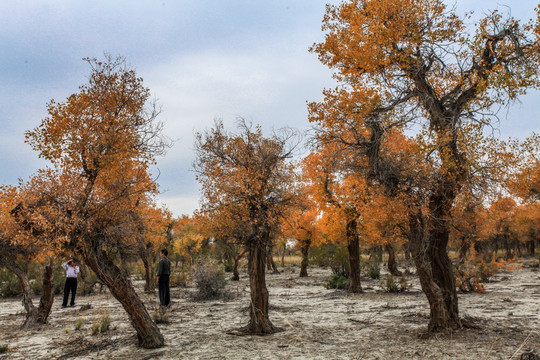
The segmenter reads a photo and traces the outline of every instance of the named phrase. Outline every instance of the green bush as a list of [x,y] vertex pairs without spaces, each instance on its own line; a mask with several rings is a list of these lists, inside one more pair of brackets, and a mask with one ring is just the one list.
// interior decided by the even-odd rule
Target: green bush
[[228,273],[233,271],[233,262],[229,260],[223,263],[224,267],[224,271]]
[[7,344],[0,344],[0,354],[2,354],[8,352],[9,348],[9,345]]
[[406,290],[412,286],[408,283],[406,278],[403,276],[397,281],[391,274],[387,274],[389,275],[386,275],[384,280],[380,283],[381,288],[386,292],[394,293],[398,292],[402,292]]
[[348,278],[350,273],[349,257],[347,247],[344,245],[336,243],[325,243],[321,245],[312,247],[310,252],[311,256],[311,262],[322,267],[330,267],[333,273]]
[[333,274],[328,281],[325,286],[328,289],[348,289],[350,285],[350,279],[342,275],[338,274]]
[[0,297],[8,297],[17,296],[22,293],[22,288],[19,280],[14,274],[7,270],[4,269],[0,271]]
[[223,267],[218,264],[216,260],[206,260],[208,261],[200,262],[195,266],[192,274],[194,282],[198,291],[194,298],[197,300],[207,300],[219,298],[225,293],[224,291],[226,283]]

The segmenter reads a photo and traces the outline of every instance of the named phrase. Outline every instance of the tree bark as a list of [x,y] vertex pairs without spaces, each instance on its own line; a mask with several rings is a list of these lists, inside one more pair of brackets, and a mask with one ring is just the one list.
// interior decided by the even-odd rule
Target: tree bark
[[264,245],[257,241],[253,241],[249,244],[248,261],[248,269],[250,281],[250,294],[251,298],[250,311],[250,320],[247,326],[241,330],[247,334],[256,335],[265,335],[272,334],[281,330],[273,325],[269,318],[269,296],[265,279],[265,264],[267,256],[267,252]]
[[149,249],[143,244],[139,242],[138,247],[139,258],[140,257],[143,263],[145,271],[145,280],[144,291],[147,293],[153,293],[155,289],[155,284],[154,280],[155,276],[150,259]]
[[13,261],[9,259],[0,259],[0,264],[16,275],[19,280],[21,284],[22,294],[22,304],[28,316],[35,308],[31,299],[31,290],[29,281],[26,272],[18,265]]
[[239,281],[239,271],[238,269],[240,260],[248,250],[247,249],[234,256],[233,257],[233,275],[232,280],[235,281]]
[[346,231],[348,251],[349,255],[350,275],[350,282],[349,291],[353,293],[358,293],[362,292],[361,282],[360,277],[360,253],[359,240],[357,230],[357,225],[356,218],[350,218],[347,222],[346,227]]
[[273,245],[271,242],[268,246],[267,256],[268,256],[267,262],[267,266],[268,270],[273,270],[271,271],[275,274],[279,273],[279,270],[278,270],[274,260],[273,257]]
[[164,338],[156,324],[152,320],[146,308],[133,287],[128,275],[117,266],[113,262],[103,250],[93,247],[87,252],[82,254],[87,265],[94,271],[96,275],[109,289],[112,295],[120,302],[127,313],[131,323],[137,333],[138,341],[139,345],[145,348],[157,348],[164,345]]
[[309,250],[311,243],[311,239],[308,239],[302,242],[301,250],[302,256],[302,257],[300,273],[299,277],[307,277],[308,275],[307,270],[309,259]]
[[40,300],[39,306],[27,314],[27,317],[23,325],[24,329],[36,324],[46,324],[49,315],[51,311],[54,299],[53,269],[53,262],[51,258],[48,264],[44,266],[43,274],[42,279],[42,292]]
[[454,329],[462,327],[462,323],[459,317],[458,306],[458,301],[455,283],[455,278],[451,263],[447,253],[448,231],[442,224],[426,231],[427,224],[422,213],[411,214],[409,221],[410,228],[409,237],[409,243],[422,289],[427,298],[430,305],[430,320],[428,326],[428,332],[436,332],[450,328]]
[[386,250],[387,250],[388,256],[388,269],[390,273],[394,276],[401,276],[402,274],[398,269],[396,260],[395,251],[392,245],[388,243],[384,245]]

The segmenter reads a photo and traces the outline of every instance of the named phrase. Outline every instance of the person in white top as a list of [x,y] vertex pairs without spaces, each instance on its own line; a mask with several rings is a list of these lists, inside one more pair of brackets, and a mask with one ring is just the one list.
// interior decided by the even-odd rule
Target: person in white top
[[63,297],[62,308],[66,308],[70,291],[72,295],[71,298],[70,307],[73,307],[75,304],[75,299],[77,287],[77,277],[80,270],[76,263],[75,259],[71,258],[66,262],[61,265],[66,272],[66,280],[64,288],[64,293]]

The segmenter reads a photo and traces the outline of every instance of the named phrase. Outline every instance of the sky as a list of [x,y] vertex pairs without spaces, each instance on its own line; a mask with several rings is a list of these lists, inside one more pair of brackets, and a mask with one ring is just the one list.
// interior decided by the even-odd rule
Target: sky
[[[190,214],[198,207],[200,195],[192,165],[194,158],[194,134],[212,127],[215,118],[222,118],[227,128],[233,129],[235,120],[242,117],[262,126],[265,131],[286,126],[304,130],[308,128],[306,101],[321,101],[323,89],[335,86],[330,73],[308,49],[314,43],[323,40],[321,25],[326,3],[338,3],[330,0],[198,0],[91,0],[0,0],[0,184],[16,184],[19,178],[26,180],[37,170],[47,165],[24,141],[24,131],[35,128],[47,116],[46,105],[52,99],[63,101],[86,81],[91,69],[82,59],[86,57],[103,58],[104,53],[124,56],[150,90],[163,109],[159,119],[165,123],[164,133],[176,142],[153,170],[161,189],[158,201],[177,215]],[[534,131],[540,132],[540,94],[533,91],[501,116],[501,122],[497,132],[503,137],[525,137]],[[502,2],[482,0],[458,0],[447,3],[461,13],[472,10],[478,16],[496,8],[522,20],[531,18],[538,1],[527,0]]]

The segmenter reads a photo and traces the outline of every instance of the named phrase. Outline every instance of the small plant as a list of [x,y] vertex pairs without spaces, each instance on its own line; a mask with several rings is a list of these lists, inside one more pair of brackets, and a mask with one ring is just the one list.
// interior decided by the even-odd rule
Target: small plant
[[408,283],[406,277],[402,275],[398,282],[393,275],[389,274],[387,275],[386,275],[384,280],[380,283],[381,288],[386,292],[394,293],[398,292],[402,292],[406,290],[412,286]]
[[368,276],[372,279],[380,279],[380,268],[378,264],[370,264],[370,265],[367,272]]
[[197,300],[206,300],[215,299],[221,297],[224,293],[226,282],[223,268],[214,260],[208,260],[210,261],[198,263],[193,272],[193,279],[198,291],[194,298]]
[[76,330],[80,330],[82,328],[83,322],[83,318],[80,317],[76,320],[74,328]]
[[166,310],[159,308],[152,314],[152,317],[153,321],[157,324],[164,323],[168,323],[170,322],[169,318],[169,314]]
[[110,316],[108,312],[106,312],[100,317],[95,317],[93,321],[92,328],[92,335],[94,335],[108,331],[110,326]]
[[350,284],[350,280],[346,277],[342,275],[338,274],[333,274],[328,281],[325,286],[328,289],[348,289]]
[[9,345],[7,344],[0,344],[0,354],[2,354],[8,352],[9,348]]
[[190,280],[190,274],[188,270],[183,270],[179,271],[175,271],[171,273],[170,278],[170,287],[186,287],[188,284]]

